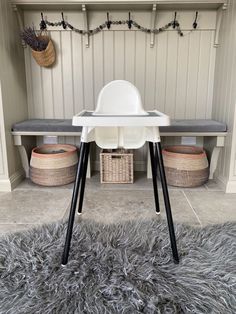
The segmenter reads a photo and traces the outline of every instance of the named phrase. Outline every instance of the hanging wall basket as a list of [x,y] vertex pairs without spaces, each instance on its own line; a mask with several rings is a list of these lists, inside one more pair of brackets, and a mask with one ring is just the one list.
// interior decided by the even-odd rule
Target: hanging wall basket
[[39,36],[38,37],[48,41],[48,44],[45,50],[40,51],[36,51],[32,49],[32,55],[37,63],[41,66],[44,67],[48,67],[52,65],[55,61],[56,57],[55,49],[52,40],[48,37],[50,36],[41,36],[43,35]]

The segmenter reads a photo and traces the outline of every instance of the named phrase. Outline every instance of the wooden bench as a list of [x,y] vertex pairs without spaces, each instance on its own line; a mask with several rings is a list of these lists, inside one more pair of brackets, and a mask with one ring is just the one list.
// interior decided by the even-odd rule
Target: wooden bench
[[[225,137],[227,134],[227,128],[225,124],[214,120],[173,120],[170,126],[160,128],[161,137],[180,137],[182,143],[184,138],[195,137],[203,137],[203,145],[207,152],[210,163],[210,179],[212,179],[216,168],[221,148],[224,146],[225,141]],[[28,178],[29,174],[29,158],[31,150],[36,144],[36,137],[39,136],[81,136],[82,127],[78,127],[72,126],[72,119],[31,119],[14,124],[12,128],[12,134],[14,138],[14,143],[19,149],[23,167]],[[151,171],[149,154],[148,153],[147,172],[147,177],[151,179]],[[88,167],[87,177],[91,177],[91,172],[90,161]]]

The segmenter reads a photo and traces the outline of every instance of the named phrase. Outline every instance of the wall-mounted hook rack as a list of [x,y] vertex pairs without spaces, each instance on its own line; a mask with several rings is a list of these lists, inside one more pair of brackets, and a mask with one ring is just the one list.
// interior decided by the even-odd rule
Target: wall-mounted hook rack
[[109,16],[109,12],[107,12],[107,20],[106,25],[107,23],[107,27],[109,30],[111,26],[111,22]]
[[66,30],[67,26],[64,19],[64,14],[65,13],[61,12],[62,19],[62,23],[61,21],[63,29]]
[[[86,5],[84,4],[82,4],[82,9],[84,21],[84,28],[88,33],[89,32],[88,19]],[[85,42],[86,48],[89,48],[89,34],[87,33],[85,36]]]
[[[156,20],[157,11],[156,10],[156,4],[153,4],[151,16],[151,28],[153,29],[155,28]],[[150,47],[153,48],[154,46],[155,41],[155,37],[154,33],[151,33],[150,36]]]
[[196,11],[195,15],[195,19],[193,23],[193,28],[196,29],[198,24],[197,22],[198,16],[198,11]]
[[214,46],[215,48],[219,47],[219,35],[222,19],[223,11],[227,9],[227,3],[225,3],[217,10],[216,27],[214,41]]
[[44,19],[43,13],[41,11],[41,15],[40,30],[42,31],[46,29],[47,27],[46,23]]

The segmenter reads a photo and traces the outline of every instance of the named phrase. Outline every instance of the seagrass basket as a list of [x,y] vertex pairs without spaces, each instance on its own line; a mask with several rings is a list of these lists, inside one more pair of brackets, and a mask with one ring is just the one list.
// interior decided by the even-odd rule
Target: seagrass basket
[[67,184],[73,182],[75,179],[78,160],[77,147],[70,145],[66,145],[57,144],[53,145],[44,145],[34,148],[32,152],[30,163],[30,178],[34,183],[45,186],[58,186]]
[[181,187],[194,187],[199,186],[203,184],[208,180],[209,174],[209,166],[206,154],[202,147],[190,146],[178,145],[180,146],[170,146],[163,149],[163,157],[164,163],[167,182],[169,185]]
[[44,67],[48,67],[52,65],[55,61],[56,57],[55,49],[52,41],[49,36],[41,35],[38,37],[48,41],[48,44],[45,50],[40,51],[36,51],[32,49],[31,49],[33,57],[40,66]]
[[133,183],[133,155],[132,151],[121,149],[115,150],[103,150],[100,154],[100,175],[101,183]]

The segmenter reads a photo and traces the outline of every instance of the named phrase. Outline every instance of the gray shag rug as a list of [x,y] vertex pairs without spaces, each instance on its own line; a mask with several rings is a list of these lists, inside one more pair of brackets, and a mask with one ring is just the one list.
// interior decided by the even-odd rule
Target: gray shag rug
[[167,227],[166,223],[157,221],[131,222],[115,225],[101,225],[83,221],[74,227],[72,246],[68,265],[64,268],[60,266],[61,256],[63,248],[66,229],[66,223],[48,225],[21,233],[14,234],[0,238],[0,313],[8,314],[53,313],[73,314],[78,313],[129,313],[208,313],[221,314],[236,313],[236,223],[228,223],[221,225],[210,226],[200,229],[182,225],[176,225],[176,230],[180,260],[180,265],[174,264],[172,260]]

